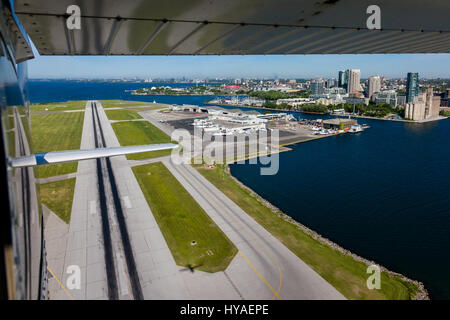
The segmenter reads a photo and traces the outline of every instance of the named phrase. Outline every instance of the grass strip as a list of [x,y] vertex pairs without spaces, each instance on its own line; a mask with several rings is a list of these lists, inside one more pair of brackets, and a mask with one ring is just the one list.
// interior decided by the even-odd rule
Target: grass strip
[[72,178],[68,179],[52,182],[44,183],[39,185],[39,193],[41,202],[44,204],[53,212],[65,222],[69,224],[71,213],[72,205],[76,178]]
[[367,278],[371,275],[367,273],[367,265],[363,262],[355,260],[352,256],[344,254],[328,245],[317,240],[293,223],[287,220],[284,214],[274,212],[262,202],[260,198],[250,190],[241,186],[229,173],[223,166],[218,166],[212,169],[204,166],[196,166],[198,171],[220,190],[300,258],[345,296],[349,299],[381,299],[404,300],[411,299],[416,295],[418,288],[416,284],[405,281],[398,275],[393,275],[386,272],[381,272],[381,290],[369,290],[366,284]]
[[161,162],[133,167],[133,171],[139,183],[152,212],[167,243],[177,264],[192,269],[196,269],[207,272],[215,272],[225,270],[237,252],[237,248],[232,243],[170,172]]
[[[34,152],[43,152],[80,149],[84,117],[84,112],[78,112],[74,113],[55,113],[31,115],[31,129]],[[35,167],[35,173],[36,177],[41,178],[70,173],[77,171],[77,162],[65,163]]]
[[135,111],[123,109],[119,110],[106,110],[105,112],[109,120],[129,120],[142,119],[142,117]]
[[[146,121],[127,121],[123,122],[112,123],[112,126],[121,145],[121,146],[140,145],[150,144],[171,143],[171,139],[169,136],[152,124]],[[127,154],[127,159],[132,160],[136,160],[170,155],[173,150],[161,150],[128,155]]]

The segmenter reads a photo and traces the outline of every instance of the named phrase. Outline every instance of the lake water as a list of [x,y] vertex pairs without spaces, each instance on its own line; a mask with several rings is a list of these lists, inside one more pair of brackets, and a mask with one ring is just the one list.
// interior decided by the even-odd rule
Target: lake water
[[[433,299],[450,299],[450,120],[421,124],[416,124],[360,119],[358,123],[367,123],[372,127],[363,133],[330,137],[296,145],[291,152],[280,153],[280,170],[275,176],[260,176],[260,165],[231,165],[232,174],[269,201],[295,219],[345,248],[409,277],[424,282]],[[196,96],[136,96],[124,91],[158,85],[154,83],[117,83],[58,81],[41,82],[30,81],[30,102],[40,102],[95,99],[120,99],[177,104],[191,104],[204,105],[205,101],[214,97]],[[315,117],[296,114],[301,117]]]
[[[132,95],[128,90],[133,90],[141,88],[146,88],[154,86],[165,86],[169,84],[165,83],[147,83],[93,82],[63,81],[37,81],[29,80],[30,103],[51,102],[56,102],[72,100],[88,100],[95,99],[99,100],[118,99],[138,101],[145,101],[172,104],[189,104],[204,105],[204,102],[216,96],[175,96],[153,95]],[[194,84],[189,84],[177,83],[169,85],[176,87],[188,87]]]

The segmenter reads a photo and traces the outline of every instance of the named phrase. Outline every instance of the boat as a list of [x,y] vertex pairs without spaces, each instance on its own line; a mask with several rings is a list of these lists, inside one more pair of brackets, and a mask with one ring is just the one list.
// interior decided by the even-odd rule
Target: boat
[[348,131],[348,132],[353,133],[358,133],[363,131],[363,129],[360,125],[354,124],[356,125],[352,125]]

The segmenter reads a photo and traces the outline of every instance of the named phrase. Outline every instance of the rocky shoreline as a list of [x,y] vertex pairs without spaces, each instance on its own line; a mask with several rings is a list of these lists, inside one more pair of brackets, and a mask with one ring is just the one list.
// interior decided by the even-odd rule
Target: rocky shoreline
[[226,171],[236,183],[250,192],[250,194],[256,198],[256,200],[268,208],[274,213],[286,221],[293,224],[316,240],[336,250],[345,255],[351,256],[354,260],[362,262],[368,266],[374,264],[380,267],[380,271],[387,273],[390,277],[399,276],[404,281],[414,284],[418,287],[417,294],[411,299],[416,300],[430,300],[429,295],[423,283],[415,280],[410,279],[403,275],[389,270],[376,262],[361,257],[333,242],[295,220],[283,212],[278,208],[262,197],[231,174],[228,164],[226,167]]

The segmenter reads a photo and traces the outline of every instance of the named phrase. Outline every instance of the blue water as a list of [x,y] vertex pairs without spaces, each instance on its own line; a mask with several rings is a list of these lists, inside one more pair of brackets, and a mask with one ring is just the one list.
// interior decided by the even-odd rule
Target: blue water
[[[28,84],[30,93],[30,103],[53,102],[59,102],[71,100],[88,100],[95,99],[99,100],[116,99],[139,101],[145,101],[172,104],[189,104],[204,105],[207,99],[211,99],[216,96],[187,96],[141,95],[133,95],[129,92],[124,90],[132,90],[142,88],[146,88],[154,86],[165,86],[170,84],[164,83],[124,83],[102,82],[55,81],[36,81],[30,80]],[[186,87],[193,86],[193,84],[176,83],[169,85],[175,87]]]
[[368,120],[359,120],[372,126],[361,134],[336,136],[295,145],[292,152],[280,153],[280,170],[276,176],[260,176],[259,165],[231,165],[231,173],[263,197],[300,222],[347,249],[396,271],[423,282],[433,298],[450,299],[450,120],[421,124],[414,124]]
[[[359,123],[367,123],[372,127],[361,134],[335,136],[296,145],[291,152],[280,153],[280,170],[275,176],[260,176],[260,165],[231,165],[232,173],[252,189],[298,221],[353,252],[412,278],[424,282],[433,299],[450,299],[450,120],[446,120],[424,124],[414,124],[360,119]],[[35,82],[30,81],[30,102],[39,102],[94,99],[123,99],[178,104],[193,104],[204,105],[205,101],[212,98],[203,96],[135,96],[124,91],[158,84],[125,83]],[[314,118],[314,116],[295,114],[301,117]]]

